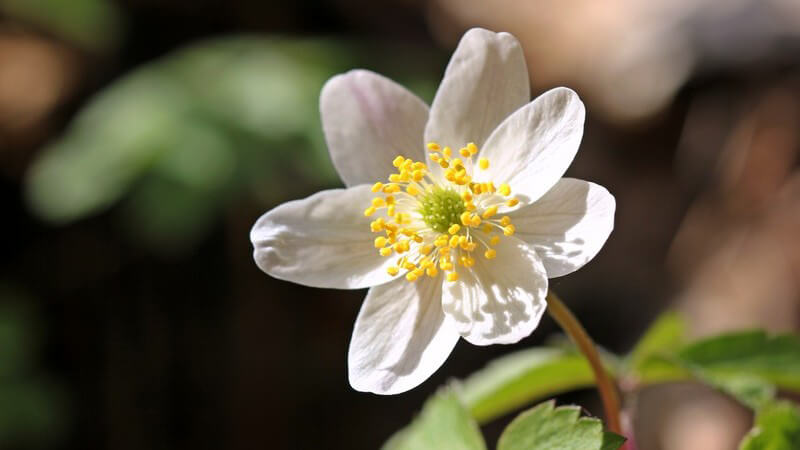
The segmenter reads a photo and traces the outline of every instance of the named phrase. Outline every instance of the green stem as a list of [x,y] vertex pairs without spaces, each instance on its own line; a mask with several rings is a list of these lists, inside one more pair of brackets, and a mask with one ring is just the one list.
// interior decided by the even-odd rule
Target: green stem
[[603,365],[594,343],[578,320],[567,307],[553,291],[549,291],[547,296],[548,312],[561,327],[587,359],[594,373],[597,388],[602,401],[609,430],[618,434],[622,434],[620,423],[620,403],[616,387],[613,381]]

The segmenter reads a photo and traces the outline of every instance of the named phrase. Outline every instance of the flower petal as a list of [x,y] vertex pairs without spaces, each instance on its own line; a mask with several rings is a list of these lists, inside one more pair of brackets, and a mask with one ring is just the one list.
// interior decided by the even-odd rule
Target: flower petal
[[351,188],[321,191],[305,199],[287,202],[273,209],[260,217],[249,234],[254,247],[254,259],[262,270],[273,277],[315,287],[354,289],[372,286],[386,282],[394,278],[385,271],[393,262],[379,255],[373,244],[374,237],[370,231],[370,218],[364,216],[363,210],[370,205],[373,194],[368,184]]
[[583,180],[563,178],[549,191],[535,202],[510,214],[516,227],[516,236],[532,246],[541,258],[549,278],[566,275],[582,267],[596,255],[605,243],[613,228],[615,208],[615,199],[604,187]]
[[481,28],[473,28],[465,33],[451,58],[440,86],[432,103],[430,119],[425,130],[425,142],[435,141],[443,145],[453,146],[454,152],[471,141],[481,147],[493,130],[510,114],[530,101],[530,91],[528,73],[522,49],[515,37],[507,33],[495,33]]
[[480,156],[489,159],[491,165],[487,171],[479,173],[476,179],[479,181],[490,180],[496,183],[509,183],[522,204],[534,202],[552,187],[562,176],[575,157],[582,137],[585,114],[585,107],[575,92],[567,88],[555,88],[543,94],[524,107],[518,110],[499,125],[489,138],[481,151]]
[[522,241],[513,237],[501,238],[496,248],[497,255],[496,259],[475,258],[476,263],[471,270],[458,268],[459,280],[455,282],[446,282],[443,291],[443,311],[453,318],[458,332],[469,342],[476,345],[486,345],[500,343],[514,343],[527,336],[535,329],[546,308],[546,297],[548,282],[542,263],[534,250]]
[[366,70],[355,70],[330,78],[323,88],[320,97],[320,108],[324,133],[334,166],[347,186],[375,182],[383,179],[394,170],[392,160],[399,154],[421,162],[424,158],[423,139],[424,128],[428,118],[428,107],[424,102],[403,87],[388,78]]
[[397,394],[414,388],[425,380],[442,365],[451,352],[459,338],[451,322],[444,314],[441,307],[441,279],[424,278],[412,283],[401,278],[384,285],[373,287],[369,291],[356,320],[348,354],[349,379],[353,389],[381,394]]

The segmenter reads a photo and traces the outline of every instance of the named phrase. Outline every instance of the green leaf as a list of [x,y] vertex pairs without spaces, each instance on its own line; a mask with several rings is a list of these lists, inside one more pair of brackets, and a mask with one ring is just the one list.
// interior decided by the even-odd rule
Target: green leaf
[[679,352],[677,356],[679,362],[691,369],[699,369],[714,376],[745,376],[757,377],[786,389],[800,390],[800,335],[785,335],[769,336],[762,330],[721,335],[693,343]]
[[503,432],[498,443],[498,450],[548,450],[552,449],[567,450],[616,450],[624,443],[625,439],[612,433],[604,433],[601,421],[595,418],[580,417],[580,408],[576,406],[563,406],[556,408],[553,400],[541,404],[519,415]]
[[631,365],[637,367],[645,363],[645,361],[654,355],[665,354],[672,354],[676,349],[680,348],[684,345],[687,325],[681,316],[675,312],[667,312],[659,316],[656,320],[648,329],[636,345],[630,354],[629,359]]
[[800,410],[790,402],[776,402],[763,408],[757,413],[754,427],[743,440],[740,445],[739,450],[795,450],[800,449]]
[[397,433],[383,446],[383,450],[485,450],[486,446],[477,424],[470,416],[468,411],[453,391],[449,389],[443,389],[427,401],[420,415],[407,427]]
[[574,389],[589,387],[594,385],[594,376],[590,366],[582,355],[573,350],[556,348],[534,348],[510,354],[493,361],[485,368],[466,379],[461,386],[460,395],[475,419],[482,423],[486,422],[538,399]]
[[769,382],[759,377],[745,374],[719,374],[712,372],[707,373],[700,370],[695,370],[694,376],[709,385],[714,387],[729,395],[744,405],[756,411],[774,400],[776,392],[775,386]]
[[617,450],[621,448],[626,441],[626,438],[615,433],[606,430],[603,434],[603,438],[602,445],[600,450]]

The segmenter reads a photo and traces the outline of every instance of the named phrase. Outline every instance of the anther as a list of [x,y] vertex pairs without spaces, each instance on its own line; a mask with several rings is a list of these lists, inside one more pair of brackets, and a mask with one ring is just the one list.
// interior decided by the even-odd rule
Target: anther
[[498,208],[499,207],[495,205],[488,208],[484,211],[482,215],[483,219],[488,219],[497,214]]

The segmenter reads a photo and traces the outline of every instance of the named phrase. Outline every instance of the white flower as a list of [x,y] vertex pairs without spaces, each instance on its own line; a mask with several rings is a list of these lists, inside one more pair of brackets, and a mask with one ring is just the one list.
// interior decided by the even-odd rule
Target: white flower
[[383,394],[401,393],[420,384],[442,365],[460,337],[476,345],[517,342],[534,331],[546,307],[547,279],[574,272],[595,256],[613,229],[614,197],[598,184],[562,177],[577,152],[584,128],[584,106],[572,89],[556,88],[530,102],[528,74],[520,45],[512,35],[473,28],[465,34],[452,58],[430,109],[420,99],[389,79],[365,70],[354,70],[330,79],[321,92],[321,117],[332,160],[347,188],[323,191],[302,200],[287,202],[261,216],[251,231],[255,261],[261,269],[274,277],[316,287],[354,289],[370,287],[356,322],[348,355],[350,383],[355,389]]

